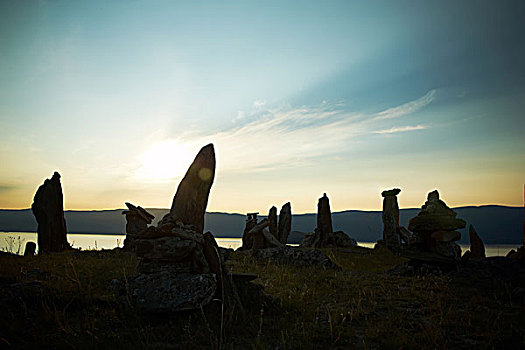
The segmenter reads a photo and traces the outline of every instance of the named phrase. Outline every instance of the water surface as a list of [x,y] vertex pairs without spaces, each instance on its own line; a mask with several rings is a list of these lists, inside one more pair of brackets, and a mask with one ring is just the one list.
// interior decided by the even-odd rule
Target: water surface
[[[103,234],[67,234],[68,242],[75,248],[80,248],[83,250],[91,250],[112,249],[116,247],[122,247],[126,235],[118,234],[113,235]],[[23,254],[26,243],[30,241],[37,243],[37,234],[33,232],[0,232],[0,251],[6,251],[19,254]],[[516,249],[521,245],[505,245],[491,244],[485,246],[487,256],[505,256],[511,249]],[[242,242],[241,238],[216,238],[218,245],[222,247],[236,249],[241,246]],[[358,242],[358,245],[369,248],[373,248],[376,242]],[[469,245],[460,244],[463,253],[469,249]]]

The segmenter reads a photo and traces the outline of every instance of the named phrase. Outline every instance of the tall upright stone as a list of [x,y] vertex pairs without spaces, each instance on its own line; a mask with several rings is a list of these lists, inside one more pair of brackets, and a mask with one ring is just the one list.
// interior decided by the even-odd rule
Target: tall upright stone
[[272,206],[269,211],[268,218],[268,227],[269,231],[272,235],[278,239],[279,239],[278,232],[277,212],[277,208],[274,206]]
[[470,255],[470,259],[479,259],[484,258],[486,257],[485,248],[483,242],[472,225],[469,225],[470,250],[471,254]]
[[291,223],[292,219],[291,206],[290,202],[286,202],[282,207],[279,214],[278,233],[278,239],[282,244],[286,244],[289,234],[291,230]]
[[34,197],[34,200],[31,208],[38,224],[37,232],[38,236],[39,253],[60,252],[71,248],[67,241],[67,234],[66,225],[63,208],[63,194],[60,180],[61,176],[55,171],[51,179],[46,179],[43,184],[39,187]]
[[395,189],[384,191],[382,192],[383,200],[382,218],[383,226],[383,240],[388,248],[391,250],[397,250],[400,246],[400,238],[398,233],[399,221],[399,208],[398,204],[397,197],[401,190],[396,188]]
[[319,198],[318,202],[317,225],[317,229],[322,233],[320,234],[325,234],[333,232],[333,231],[330,206],[328,197],[324,192],[323,197]]
[[186,225],[193,225],[198,232],[202,233],[204,229],[204,218],[210,190],[214,180],[216,162],[213,144],[208,144],[201,149],[192,163],[178,187],[170,210],[170,216],[173,221],[180,220]]

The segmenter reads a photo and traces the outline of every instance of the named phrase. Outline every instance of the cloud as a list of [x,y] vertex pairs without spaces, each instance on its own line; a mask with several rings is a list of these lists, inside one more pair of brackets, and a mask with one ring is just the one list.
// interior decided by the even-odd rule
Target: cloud
[[[317,106],[304,106],[297,108],[287,106],[271,109],[262,109],[244,114],[242,118],[237,118],[238,123],[232,127],[217,132],[188,134],[161,141],[150,149],[163,149],[159,157],[151,157],[156,151],[146,151],[147,158],[154,160],[150,164],[162,165],[162,160],[186,150],[193,157],[202,145],[212,142],[216,145],[217,165],[221,173],[236,172],[257,172],[301,166],[314,162],[316,157],[336,157],[343,151],[351,149],[351,144],[359,136],[359,142],[366,142],[366,137],[375,134],[390,134],[425,129],[425,125],[385,127],[383,119],[414,113],[430,103],[435,95],[435,89],[418,99],[373,115],[348,111],[340,104],[324,102]],[[164,174],[163,178],[183,176],[183,173],[174,173],[175,166],[165,171],[153,167],[142,169],[157,174]],[[178,167],[179,172],[183,171],[188,165]]]
[[411,101],[402,105],[390,108],[375,114],[375,119],[385,119],[396,118],[411,114],[425,107],[431,103],[435,98],[438,91],[434,89],[429,91],[423,96],[417,100]]
[[256,108],[260,108],[263,107],[266,103],[266,101],[262,100],[256,100],[253,102],[253,106]]
[[410,126],[394,127],[387,129],[375,131],[372,133],[381,134],[389,134],[403,132],[413,131],[418,130],[422,130],[427,128],[427,126],[423,125],[418,125],[414,126]]

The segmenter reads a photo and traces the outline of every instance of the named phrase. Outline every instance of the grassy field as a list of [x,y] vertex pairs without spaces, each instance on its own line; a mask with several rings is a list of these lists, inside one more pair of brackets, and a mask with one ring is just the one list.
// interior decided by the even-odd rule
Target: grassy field
[[466,281],[459,281],[448,275],[424,275],[405,277],[386,272],[405,260],[386,251],[357,250],[328,250],[324,252],[343,269],[300,268],[256,262],[235,252],[227,263],[231,272],[252,273],[259,276],[254,282],[264,287],[265,293],[273,297],[262,298],[256,293],[245,298],[246,312],[225,324],[221,322],[219,302],[192,313],[165,315],[145,315],[137,313],[133,306],[117,304],[111,291],[111,280],[118,278],[129,278],[137,275],[137,262],[135,256],[119,251],[68,253],[29,257],[0,254],[0,347],[33,348],[37,344],[44,348],[91,348],[164,349],[213,348],[236,349],[387,348],[517,348],[524,346],[525,322],[525,308],[510,301],[509,286],[498,280],[482,288]]

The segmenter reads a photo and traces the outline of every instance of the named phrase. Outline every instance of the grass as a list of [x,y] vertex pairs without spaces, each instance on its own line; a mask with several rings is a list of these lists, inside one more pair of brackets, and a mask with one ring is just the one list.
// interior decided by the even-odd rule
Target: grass
[[59,348],[159,348],[290,349],[337,348],[443,348],[470,347],[491,348],[511,344],[524,346],[525,322],[523,306],[510,303],[508,284],[495,280],[491,287],[483,289],[442,276],[431,275],[408,277],[397,276],[384,272],[405,260],[388,252],[362,249],[356,251],[340,250],[325,250],[326,254],[341,267],[340,271],[277,265],[270,263],[258,263],[236,252],[227,263],[231,272],[254,273],[259,276],[254,282],[263,286],[266,293],[276,298],[274,302],[251,310],[226,327],[221,342],[219,313],[216,305],[191,313],[157,316],[140,315],[130,306],[120,306],[115,302],[110,286],[113,279],[137,275],[137,262],[134,256],[119,251],[52,254],[35,257],[22,257],[0,254],[0,279],[4,285],[41,279],[44,294],[24,302],[8,304],[0,321],[0,344],[21,348],[39,344]]

